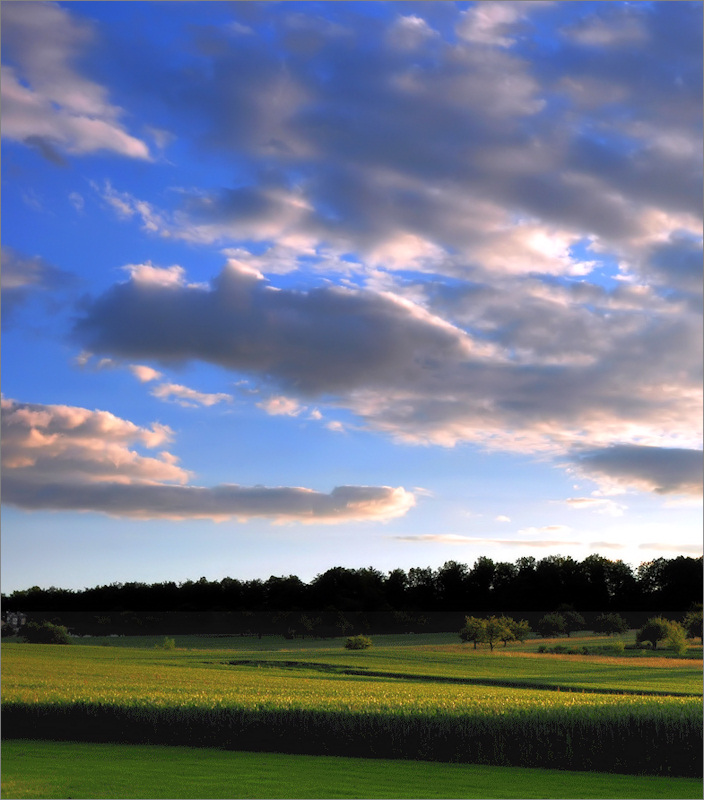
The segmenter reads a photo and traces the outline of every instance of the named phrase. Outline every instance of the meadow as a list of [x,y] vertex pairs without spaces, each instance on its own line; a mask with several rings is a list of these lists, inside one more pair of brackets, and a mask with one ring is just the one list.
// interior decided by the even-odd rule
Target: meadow
[[374,648],[362,651],[345,651],[342,640],[295,640],[237,637],[176,637],[173,650],[159,647],[164,637],[81,641],[70,647],[8,643],[3,645],[3,734],[6,739],[80,740],[84,742],[180,746],[314,756],[412,760],[417,763],[439,761],[493,768],[555,769],[607,773],[689,778],[701,777],[702,717],[702,660],[635,651],[619,657],[537,654],[535,641],[490,651],[458,643],[452,635],[374,637]]

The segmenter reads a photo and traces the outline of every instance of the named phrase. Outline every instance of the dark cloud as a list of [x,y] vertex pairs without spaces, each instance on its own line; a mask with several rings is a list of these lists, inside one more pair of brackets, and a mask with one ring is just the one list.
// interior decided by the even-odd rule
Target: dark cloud
[[452,444],[465,440],[532,452],[548,445],[562,447],[576,440],[602,440],[605,431],[636,423],[661,436],[662,420],[667,418],[669,435],[690,436],[695,397],[702,377],[697,317],[686,314],[652,314],[640,307],[613,310],[601,294],[606,307],[569,306],[570,289],[555,288],[553,296],[539,280],[529,284],[533,294],[488,289],[470,288],[461,307],[453,306],[457,327],[415,302],[387,293],[331,286],[303,291],[275,288],[250,268],[233,259],[208,289],[187,284],[179,268],[134,267],[132,280],[116,286],[87,305],[73,332],[78,342],[89,351],[123,358],[169,362],[201,360],[251,375],[296,398],[315,397],[350,408],[374,428],[404,439]]
[[2,247],[2,270],[0,274],[0,283],[2,291],[2,322],[3,328],[11,325],[15,320],[18,309],[35,294],[56,292],[67,289],[75,285],[78,279],[73,274],[60,269],[38,256],[30,257],[10,247]]
[[704,464],[702,451],[698,450],[667,448],[633,445],[613,445],[605,448],[590,451],[580,454],[577,463],[580,470],[588,475],[603,477],[617,484],[637,487],[660,494],[701,494]]

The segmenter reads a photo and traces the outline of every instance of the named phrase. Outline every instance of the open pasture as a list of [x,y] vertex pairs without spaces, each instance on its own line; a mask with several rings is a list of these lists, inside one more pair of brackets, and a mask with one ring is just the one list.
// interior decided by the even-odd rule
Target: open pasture
[[[66,738],[73,732],[85,739],[226,747],[317,754],[412,758],[496,764],[693,775],[700,770],[701,726],[701,665],[691,661],[648,664],[619,659],[574,662],[567,657],[490,653],[456,645],[393,647],[351,653],[339,647],[274,651],[172,650],[9,644],[4,648],[3,689],[5,735]],[[547,676],[560,691],[532,688]],[[657,687],[658,696],[640,695]]]
[[2,791],[3,798],[155,798],[314,798],[466,798],[608,798],[701,798],[702,782],[697,779],[582,772],[380,759],[360,759],[323,756],[296,756],[274,753],[228,752],[216,749],[21,740],[9,740],[3,744]]

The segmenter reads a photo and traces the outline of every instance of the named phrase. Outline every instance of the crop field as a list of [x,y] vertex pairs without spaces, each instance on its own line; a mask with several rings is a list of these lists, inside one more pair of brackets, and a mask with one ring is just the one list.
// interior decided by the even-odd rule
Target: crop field
[[257,649],[250,638],[250,650],[206,646],[213,640],[197,639],[198,647],[173,649],[7,644],[3,646],[3,736],[12,737],[165,744],[324,755],[417,759],[495,765],[692,776],[701,775],[702,715],[702,667],[696,660],[659,658],[640,659],[543,655],[500,648],[492,653],[452,643],[400,645],[394,642],[357,653],[344,650],[340,639],[318,646]]

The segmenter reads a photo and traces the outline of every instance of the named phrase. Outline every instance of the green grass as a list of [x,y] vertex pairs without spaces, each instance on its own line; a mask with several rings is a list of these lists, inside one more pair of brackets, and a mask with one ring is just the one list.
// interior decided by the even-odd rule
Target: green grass
[[575,798],[701,798],[703,781],[697,779],[654,777],[552,770],[368,759],[238,752],[173,747],[6,740],[2,748],[2,796],[7,800],[29,798],[273,798]]
[[457,644],[435,642],[413,646],[392,644],[354,653],[328,644],[325,648],[288,647],[278,650],[173,649],[7,644],[3,646],[3,720],[6,736],[56,738],[210,746],[317,754],[412,758],[520,766],[538,766],[687,775],[700,775],[701,713],[701,664],[691,661],[539,655],[500,649],[492,653]]

